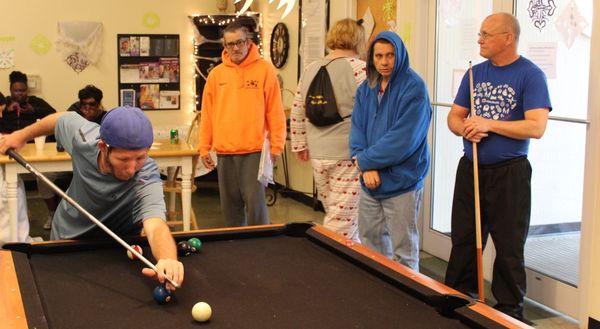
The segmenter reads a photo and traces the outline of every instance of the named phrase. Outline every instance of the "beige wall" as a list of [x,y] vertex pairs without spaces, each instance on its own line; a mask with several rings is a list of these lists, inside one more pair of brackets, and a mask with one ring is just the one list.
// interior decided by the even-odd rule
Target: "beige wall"
[[[120,1],[114,0],[92,1],[68,0],[56,1],[36,0],[11,1],[9,14],[5,11],[0,23],[0,48],[15,48],[15,68],[0,70],[0,92],[8,93],[8,75],[13,69],[41,76],[42,88],[39,94],[58,110],[65,110],[72,102],[77,100],[77,91],[90,82],[102,89],[105,95],[103,103],[108,108],[116,106],[118,101],[117,88],[117,65],[116,34],[123,33],[180,34],[181,91],[181,110],[147,112],[155,124],[168,125],[184,124],[190,120],[193,107],[193,89],[191,57],[193,49],[192,40],[192,28],[186,17],[192,14],[217,14],[216,1],[200,0],[182,0],[172,1],[150,0],[132,0]],[[103,51],[100,62],[78,74],[62,61],[57,52],[54,43],[57,33],[57,21],[102,21],[104,29]],[[33,52],[29,46],[31,39],[38,34],[45,35],[52,43],[52,47],[46,55],[39,55]],[[160,18],[160,25],[155,28],[149,28],[142,24],[142,16],[148,12],[156,12]],[[4,41],[6,36],[14,37],[14,41]],[[233,11],[231,3],[228,10]]]

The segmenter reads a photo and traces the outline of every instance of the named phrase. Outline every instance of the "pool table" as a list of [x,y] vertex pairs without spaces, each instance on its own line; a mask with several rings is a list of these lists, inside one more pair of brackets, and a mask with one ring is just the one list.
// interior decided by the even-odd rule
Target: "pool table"
[[[526,325],[503,314],[484,304],[472,301],[451,288],[387,259],[359,244],[352,243],[320,226],[306,223],[204,230],[173,234],[177,241],[198,237],[203,244],[200,252],[181,259],[185,267],[185,279],[182,287],[175,291],[173,301],[163,306],[153,301],[152,292],[156,282],[141,275],[142,262],[129,260],[124,249],[111,241],[54,241],[32,244],[8,244],[0,253],[0,327],[29,328],[189,328],[197,327],[218,328],[509,328],[522,328]],[[196,323],[190,315],[193,304],[203,300],[212,306],[213,314],[209,322]],[[142,245],[145,255],[152,254],[144,237],[131,237],[128,242]]]

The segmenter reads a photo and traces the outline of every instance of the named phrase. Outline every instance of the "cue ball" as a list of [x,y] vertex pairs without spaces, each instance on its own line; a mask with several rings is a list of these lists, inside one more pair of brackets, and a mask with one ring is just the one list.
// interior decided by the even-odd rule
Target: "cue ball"
[[200,251],[202,245],[201,241],[197,238],[191,238],[188,240],[188,244],[196,250],[194,252]]
[[212,310],[209,304],[204,302],[197,302],[193,307],[191,312],[193,317],[195,321],[202,322],[208,321],[210,318],[212,314]]
[[[143,252],[142,248],[138,245],[132,245],[131,247],[138,252],[138,253],[143,254]],[[131,252],[131,251],[127,250],[127,255],[129,259],[134,260],[138,258]]]
[[171,293],[166,289],[164,285],[159,285],[154,289],[153,296],[155,300],[158,304],[165,304],[169,302],[172,298]]

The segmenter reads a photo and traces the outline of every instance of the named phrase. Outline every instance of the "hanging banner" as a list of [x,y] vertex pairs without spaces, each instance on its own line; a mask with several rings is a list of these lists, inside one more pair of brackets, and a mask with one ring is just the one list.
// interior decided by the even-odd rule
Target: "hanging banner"
[[56,42],[56,48],[65,62],[77,73],[81,72],[89,66],[95,64],[99,59],[102,52],[102,39],[103,27],[101,22],[95,22],[74,21],[72,22],[58,22],[58,34]]

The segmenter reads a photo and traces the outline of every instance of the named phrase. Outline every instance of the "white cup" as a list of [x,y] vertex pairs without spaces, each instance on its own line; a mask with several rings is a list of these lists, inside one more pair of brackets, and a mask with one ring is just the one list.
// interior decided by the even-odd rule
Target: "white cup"
[[40,152],[44,150],[44,148],[46,137],[45,135],[37,137],[34,138],[36,148],[37,149],[35,150]]

